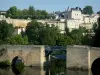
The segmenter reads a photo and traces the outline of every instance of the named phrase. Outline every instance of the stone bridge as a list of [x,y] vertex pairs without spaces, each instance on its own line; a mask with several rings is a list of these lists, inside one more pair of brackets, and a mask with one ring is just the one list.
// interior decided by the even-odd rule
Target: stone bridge
[[0,61],[9,60],[11,63],[13,59],[17,56],[22,58],[23,60],[25,65],[28,66],[43,66],[45,62],[45,50],[44,46],[38,46],[34,45],[36,46],[32,45],[0,45]]
[[[28,66],[44,66],[45,62],[46,64],[45,51],[45,46],[37,45],[0,45],[0,61],[9,60],[11,63],[13,59],[17,56],[22,58],[24,62],[25,65]],[[100,57],[100,48],[91,47],[87,46],[82,46],[74,45],[72,46],[66,46],[66,67],[69,68],[77,68],[90,69],[92,64],[96,59]]]

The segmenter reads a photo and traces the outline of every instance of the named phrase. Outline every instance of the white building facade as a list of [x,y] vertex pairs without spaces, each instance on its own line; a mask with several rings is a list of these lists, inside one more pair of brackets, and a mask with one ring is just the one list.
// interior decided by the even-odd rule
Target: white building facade
[[[43,20],[37,20],[37,22],[42,22],[40,23],[46,24],[46,23],[50,25],[51,27],[53,25],[58,26],[58,27],[61,31],[61,33],[65,33],[65,29],[67,29],[64,27],[68,27],[70,32],[71,31],[74,29],[78,29],[80,27],[86,27],[86,29],[92,29],[94,23],[96,23],[99,16],[99,14],[93,14],[90,16],[91,15],[82,14],[81,10],[80,9],[72,8],[67,10],[66,10],[63,12],[64,18],[62,18],[57,15],[56,14],[56,19],[54,20],[55,19]],[[0,15],[0,20],[5,20],[9,23],[10,23],[14,25],[14,27],[18,27],[19,28],[15,28],[15,34],[20,34],[22,30],[25,31],[25,27],[28,25],[26,24],[32,21],[27,19],[27,20],[22,19],[24,20],[20,19],[15,19],[7,18],[3,15]],[[61,20],[56,20],[59,19]]]
[[89,15],[82,14],[81,10],[77,9],[74,8],[74,9],[67,10],[65,14],[66,23],[68,24],[66,24],[70,31],[74,29],[78,29],[80,27],[86,27],[86,29],[92,29],[94,23],[96,23],[99,16],[99,14],[95,14]]

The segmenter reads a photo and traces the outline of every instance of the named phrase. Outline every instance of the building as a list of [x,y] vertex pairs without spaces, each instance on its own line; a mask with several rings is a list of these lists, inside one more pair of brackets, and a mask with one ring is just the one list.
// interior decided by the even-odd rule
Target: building
[[78,29],[80,27],[86,27],[86,29],[92,29],[94,23],[96,23],[99,16],[99,14],[94,14],[90,15],[82,14],[81,9],[77,7],[78,8],[72,8],[65,11],[66,13],[64,15],[67,27],[68,27],[70,31],[74,29]]
[[14,31],[13,35],[14,33],[14,35],[21,34],[21,32],[25,32],[25,28],[23,27],[15,27]]
[[7,11],[0,11],[0,14],[6,14]]
[[[75,7],[77,8],[73,8],[69,9],[69,8],[66,10],[62,12],[57,12],[52,14],[54,14],[56,18],[54,19],[39,20],[36,21],[43,23],[44,24],[49,24],[51,27],[53,25],[58,26],[61,31],[61,33],[65,33],[65,29],[67,29],[64,27],[68,27],[70,32],[71,31],[74,29],[78,29],[80,27],[85,27],[87,29],[92,29],[94,23],[96,23],[99,16],[99,14],[94,14],[90,15],[82,14],[81,8]],[[0,20],[5,20],[9,23],[13,24],[14,26],[15,27],[19,27],[17,28],[15,28],[15,35],[16,34],[20,34],[22,30],[24,31],[25,31],[25,27],[28,25],[26,24],[32,21],[29,19],[15,19],[7,18],[3,15],[0,15]],[[5,13],[7,12],[3,12],[1,13]],[[20,26],[22,28],[19,28]],[[24,27],[24,30],[23,29]]]

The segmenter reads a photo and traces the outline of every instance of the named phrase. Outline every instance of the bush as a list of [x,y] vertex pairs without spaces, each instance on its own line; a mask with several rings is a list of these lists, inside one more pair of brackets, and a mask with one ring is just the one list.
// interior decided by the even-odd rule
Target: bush
[[4,61],[0,61],[0,67],[7,67],[11,65],[10,61],[8,60]]

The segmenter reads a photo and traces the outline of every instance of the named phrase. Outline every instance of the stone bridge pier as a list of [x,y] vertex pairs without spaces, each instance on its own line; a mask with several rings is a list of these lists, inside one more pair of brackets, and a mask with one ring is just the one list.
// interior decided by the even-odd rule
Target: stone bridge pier
[[[74,45],[72,46],[67,46],[67,50],[66,59],[67,63],[66,61],[66,67],[69,68],[76,68],[87,69],[91,69],[91,67],[94,61],[99,58],[100,60],[100,48],[85,46]],[[95,65],[95,66],[99,66],[100,69],[100,66],[99,65]],[[98,63],[100,63],[99,61]]]
[[24,62],[25,66],[43,66],[46,61],[45,58],[45,50],[44,46],[30,45],[0,45],[0,61],[10,60],[8,61],[12,62],[13,59],[17,56],[22,58]]

